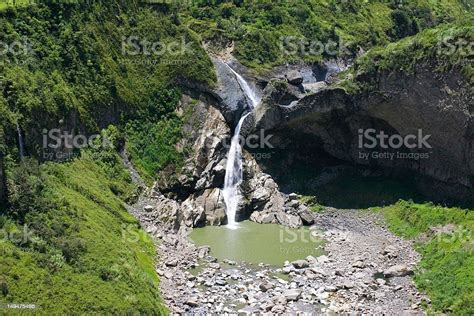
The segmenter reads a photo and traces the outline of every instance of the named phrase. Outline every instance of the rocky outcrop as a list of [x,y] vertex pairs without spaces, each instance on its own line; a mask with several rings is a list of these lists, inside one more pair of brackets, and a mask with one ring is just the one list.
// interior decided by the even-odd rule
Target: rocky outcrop
[[[187,113],[192,110],[187,118],[183,128],[183,133],[188,136],[177,146],[193,149],[181,170],[163,171],[159,174],[159,179],[152,190],[155,201],[152,206],[152,210],[147,211],[151,221],[159,222],[170,230],[177,231],[181,226],[190,227],[196,227],[206,225],[222,225],[227,223],[225,204],[221,190],[224,184],[226,158],[230,145],[230,131],[222,114],[215,108],[203,102],[195,102],[185,95],[181,101],[179,112]],[[295,195],[289,196],[281,193],[279,187],[272,177],[262,171],[253,156],[244,150],[244,171],[243,182],[241,186],[241,202],[236,217],[237,221],[249,218],[258,223],[277,223],[292,227],[312,224],[313,219],[311,213],[305,206],[300,204]]]
[[[300,97],[294,92],[294,88],[279,81],[275,81],[267,86],[261,107],[259,107],[255,116],[257,130],[263,129],[274,135],[272,144],[281,149],[297,152],[302,148],[318,150],[322,149],[334,157],[356,164],[401,170],[410,170],[444,185],[441,190],[449,196],[456,195],[473,187],[474,165],[472,158],[474,154],[474,108],[472,91],[461,73],[461,69],[457,68],[443,74],[437,74],[432,64],[420,62],[413,75],[401,71],[383,72],[376,77],[375,82],[370,78],[358,78],[360,85],[372,85],[372,89],[369,93],[363,92],[352,94],[341,88],[320,86],[314,88],[316,93]],[[383,132],[387,135],[399,135],[404,138],[408,136],[415,148],[392,146],[385,148],[379,142],[374,149],[365,148],[363,144],[370,143],[362,133],[373,128],[375,133]],[[289,107],[283,107],[280,100],[298,97]],[[428,146],[420,141],[427,135]]]

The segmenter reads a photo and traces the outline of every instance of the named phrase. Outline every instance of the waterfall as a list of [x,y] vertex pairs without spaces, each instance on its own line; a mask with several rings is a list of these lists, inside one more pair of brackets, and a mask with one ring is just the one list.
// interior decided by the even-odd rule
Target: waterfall
[[239,74],[235,71],[227,64],[226,64],[231,71],[236,77],[239,84],[243,91],[245,96],[250,100],[250,107],[252,110],[257,106],[259,102],[259,98],[257,96],[255,92],[249,85],[245,79]]
[[[228,227],[232,229],[236,229],[236,224],[235,219],[239,204],[240,197],[239,194],[239,187],[242,182],[243,174],[242,166],[243,166],[241,154],[242,150],[240,142],[240,131],[245,120],[252,112],[247,113],[242,115],[235,129],[234,134],[231,140],[231,145],[228,153],[225,178],[223,191],[223,195],[226,206],[226,212],[228,220]],[[252,111],[258,104],[259,100],[254,90],[249,85],[245,79],[226,64],[235,76],[245,96],[249,102],[249,105]]]
[[24,159],[24,144],[23,137],[21,131],[21,129],[18,123],[16,124],[18,137],[19,149],[19,157],[21,161]]

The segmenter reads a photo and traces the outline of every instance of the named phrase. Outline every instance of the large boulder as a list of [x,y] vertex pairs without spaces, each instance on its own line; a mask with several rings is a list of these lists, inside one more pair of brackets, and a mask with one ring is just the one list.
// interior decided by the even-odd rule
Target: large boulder
[[189,227],[194,227],[206,225],[221,225],[226,223],[227,221],[225,210],[225,205],[222,194],[220,189],[216,188],[211,189],[207,189],[202,192],[191,195],[187,200],[183,202],[181,207],[184,217],[184,224]]

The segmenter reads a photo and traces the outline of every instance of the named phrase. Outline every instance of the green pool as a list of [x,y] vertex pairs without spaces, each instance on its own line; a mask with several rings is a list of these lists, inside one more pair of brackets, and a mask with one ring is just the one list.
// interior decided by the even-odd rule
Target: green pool
[[206,245],[211,246],[211,255],[221,260],[226,259],[237,261],[243,261],[256,264],[260,263],[264,263],[277,266],[282,266],[285,260],[292,261],[304,258],[309,255],[316,257],[324,253],[321,246],[324,244],[323,240],[314,236],[314,232],[307,227],[294,229],[274,224],[259,224],[249,221],[245,221],[238,223],[237,229],[230,229],[225,226],[207,226],[203,228],[195,228],[190,236],[191,240],[199,246]]

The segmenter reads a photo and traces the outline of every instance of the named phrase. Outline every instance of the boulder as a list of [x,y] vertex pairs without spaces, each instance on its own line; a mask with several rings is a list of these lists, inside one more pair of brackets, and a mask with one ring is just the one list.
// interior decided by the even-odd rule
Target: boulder
[[306,268],[310,266],[309,265],[308,261],[304,260],[297,260],[293,262],[292,263],[292,264],[295,268],[300,269]]
[[287,301],[297,301],[301,296],[302,290],[298,289],[288,289],[290,290],[286,290],[283,292],[283,296],[286,298]]
[[277,221],[282,225],[290,227],[295,228],[301,227],[303,223],[300,217],[296,215],[288,214],[284,212],[278,212],[276,215]]
[[144,211],[147,212],[152,212],[154,209],[154,207],[150,205],[146,205],[145,207],[144,205]]
[[403,264],[398,264],[400,265],[396,265],[392,266],[384,271],[383,273],[385,278],[397,277],[401,277],[409,275],[411,275],[413,272],[414,271],[407,266]]
[[297,212],[302,221],[304,225],[313,225],[315,221],[314,215],[313,214],[306,206],[302,205],[300,205]]
[[302,84],[304,79],[302,75],[298,71],[292,70],[286,74],[287,82],[293,85],[298,86]]

